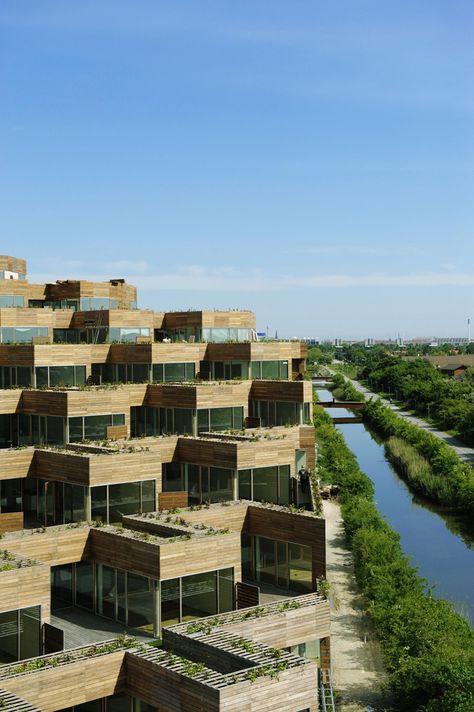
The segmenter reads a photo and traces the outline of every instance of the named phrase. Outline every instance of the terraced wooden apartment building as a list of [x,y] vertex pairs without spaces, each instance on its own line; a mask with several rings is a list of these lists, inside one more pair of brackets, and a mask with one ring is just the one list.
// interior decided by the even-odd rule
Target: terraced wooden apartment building
[[[25,261],[0,255],[0,531],[3,535],[0,557],[0,704],[6,710],[146,711],[207,710],[317,710],[317,669],[329,670],[329,611],[327,602],[315,593],[317,579],[325,576],[325,522],[311,511],[311,498],[297,487],[299,467],[315,468],[311,383],[302,380],[307,347],[299,343],[256,341],[254,315],[248,311],[156,313],[136,308],[136,290],[119,278],[103,284],[68,280],[42,286],[27,283]],[[122,629],[139,638],[103,639]]]

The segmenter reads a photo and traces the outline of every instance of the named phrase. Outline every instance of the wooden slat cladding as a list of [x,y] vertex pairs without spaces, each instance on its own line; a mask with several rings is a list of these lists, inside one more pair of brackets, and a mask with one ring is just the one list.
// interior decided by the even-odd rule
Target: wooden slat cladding
[[157,490],[161,489],[161,480],[162,468],[161,461],[154,452],[145,451],[130,453],[125,451],[118,454],[88,455],[72,454],[47,450],[37,450],[34,459],[34,475],[42,479],[66,482],[84,485],[114,484],[115,483],[153,479],[157,480]]
[[114,284],[110,282],[92,282],[81,280],[66,280],[51,284],[45,285],[46,298],[53,301],[58,300],[77,299],[83,297],[109,298],[117,300],[119,309],[130,309],[133,302],[136,302],[137,294],[136,288],[132,285],[118,283]]
[[[222,709],[220,705],[220,691],[169,669],[164,668],[152,661],[127,653],[126,658],[126,691],[154,707],[161,712],[218,712]],[[246,709],[244,705],[240,712]]]
[[[26,477],[34,472],[34,463],[35,451],[33,447],[29,447],[22,449],[0,449],[0,479],[2,480]],[[0,400],[1,403],[1,395]]]
[[[311,640],[320,639],[330,635],[330,607],[328,601],[322,601],[316,605],[291,608],[275,614],[259,617],[253,616],[219,626],[219,630],[227,631],[237,636],[249,639],[277,648],[285,648]],[[298,606],[298,598],[292,600]]]
[[279,401],[312,402],[312,383],[309,381],[276,381],[254,380],[252,386],[250,393],[250,398],[258,400]]
[[[27,270],[26,260],[12,256],[6,255],[0,255],[0,270],[5,271],[15,272],[23,274],[26,274]],[[16,280],[7,280],[10,281],[18,281]]]
[[170,510],[178,508],[186,508],[188,505],[188,493],[184,491],[179,492],[160,492],[158,496],[159,510]]
[[247,501],[227,504],[213,504],[208,507],[204,506],[194,511],[187,510],[179,514],[187,523],[200,523],[218,528],[228,528],[232,531],[238,532],[240,534],[244,528],[247,515],[248,505]]
[[314,591],[316,579],[326,576],[325,531],[325,520],[311,515],[296,515],[290,512],[249,505],[245,529],[246,533],[250,535],[257,535],[277,540],[291,542],[311,547],[312,553],[312,576]]
[[9,389],[7,390],[0,390],[0,414],[8,414],[17,412],[20,410],[20,406],[22,395],[22,389]]
[[41,669],[26,675],[20,675],[2,680],[2,686],[9,691],[20,696],[28,702],[45,712],[50,712],[102,698],[124,690],[125,686],[125,652],[121,650],[97,658],[93,657],[53,668]]
[[34,565],[0,572],[0,611],[8,611],[40,604],[42,621],[50,621],[50,598],[51,592],[50,569],[49,564],[39,563]]
[[52,566],[79,561],[88,558],[88,548],[89,526],[70,528],[49,527],[45,531],[7,534],[3,540],[3,546],[14,553],[47,563]]
[[256,317],[254,313],[250,311],[188,311],[184,312],[165,312],[163,319],[163,329],[172,329],[188,327],[223,328],[244,328],[255,329],[256,325]]
[[299,427],[299,447],[306,450],[307,456],[307,468],[311,469],[313,472],[315,468],[315,430],[313,425],[305,425]]
[[318,711],[317,666],[309,664],[297,669],[285,670],[274,679],[267,677],[258,678],[255,682],[247,681],[238,685],[225,687],[220,690],[220,710],[227,712],[276,712],[299,712],[305,708],[313,712]]
[[242,582],[237,582],[235,586],[236,596],[236,609],[241,609],[259,605],[260,601],[260,590],[258,586]]
[[242,406],[247,410],[248,404],[248,396],[250,389],[251,381],[237,383],[230,382],[220,383],[208,383],[200,385],[166,385],[156,384],[148,386],[146,404],[155,407],[207,408]]
[[97,562],[153,578],[169,579],[220,568],[235,567],[236,581],[241,579],[240,546],[240,537],[237,533],[219,534],[160,544],[116,534],[106,529],[91,529],[89,545],[90,557]]
[[280,360],[305,359],[307,356],[308,346],[300,342],[277,342],[256,342],[234,343],[210,343],[206,345],[205,360],[214,361],[227,361],[234,360],[253,361]]
[[21,531],[23,528],[23,512],[7,512],[5,513],[0,513],[0,534],[8,532]]

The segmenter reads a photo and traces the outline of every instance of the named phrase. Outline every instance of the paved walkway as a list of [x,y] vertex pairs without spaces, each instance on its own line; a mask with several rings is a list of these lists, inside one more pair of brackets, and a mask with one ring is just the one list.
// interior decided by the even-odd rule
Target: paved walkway
[[365,712],[369,703],[376,710],[384,710],[387,704],[380,687],[386,678],[382,663],[382,654],[370,620],[366,612],[366,604],[358,588],[354,574],[352,556],[346,544],[339,504],[324,500],[323,505],[326,524],[327,576],[332,585],[336,605],[331,612],[331,652],[333,668],[333,679],[338,701],[338,712]]
[[364,394],[367,398],[374,397],[378,398],[389,408],[408,421],[429,432],[436,437],[445,442],[453,448],[461,460],[474,466],[474,448],[465,445],[456,438],[443,431],[439,430],[424,420],[405,411],[398,406],[381,397],[380,395],[371,391],[357,381],[350,379],[346,375],[345,378],[351,382],[354,387]]

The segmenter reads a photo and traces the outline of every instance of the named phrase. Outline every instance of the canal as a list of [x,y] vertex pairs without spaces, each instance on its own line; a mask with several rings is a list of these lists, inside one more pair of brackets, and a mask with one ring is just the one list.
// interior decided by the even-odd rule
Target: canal
[[[336,425],[337,429],[342,433],[348,446],[357,458],[361,470],[367,474],[374,484],[377,507],[395,531],[399,533],[403,550],[412,558],[412,562],[434,590],[434,595],[451,601],[457,610],[474,625],[474,521],[466,515],[447,512],[414,494],[397,474],[385,456],[383,442],[362,423]],[[319,400],[329,400],[333,397],[329,391],[316,387]],[[352,414],[347,410],[328,409],[330,415]]]

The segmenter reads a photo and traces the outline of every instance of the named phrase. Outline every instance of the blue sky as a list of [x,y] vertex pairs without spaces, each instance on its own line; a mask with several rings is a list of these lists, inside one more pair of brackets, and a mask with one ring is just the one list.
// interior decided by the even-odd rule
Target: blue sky
[[260,329],[278,330],[279,336],[364,337],[465,334],[467,316],[474,317],[474,115],[474,4],[469,1],[280,0],[132,0],[2,0],[0,7],[0,252],[28,258],[31,282],[80,277],[95,279],[124,276],[140,288],[140,305],[156,309],[217,308],[254,308]]

